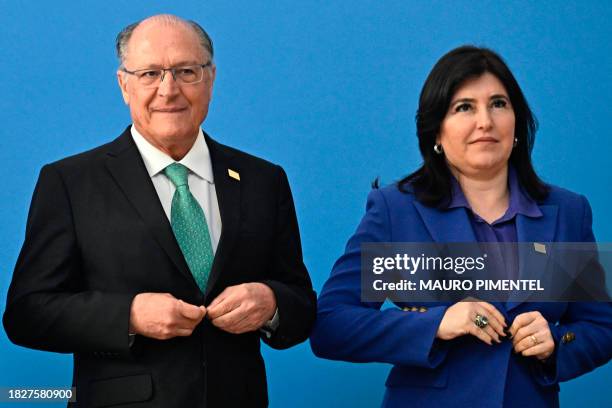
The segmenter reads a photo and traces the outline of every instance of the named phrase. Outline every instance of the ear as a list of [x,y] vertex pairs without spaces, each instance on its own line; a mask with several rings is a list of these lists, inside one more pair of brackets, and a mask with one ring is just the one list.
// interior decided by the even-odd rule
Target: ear
[[126,105],[129,105],[129,93],[127,88],[128,86],[128,80],[127,75],[125,72],[118,70],[117,72],[117,76],[118,84],[122,93],[123,98]]
[[212,100],[212,95],[214,82],[216,77],[216,65],[213,64],[210,69],[211,69],[211,78],[209,88],[209,93]]

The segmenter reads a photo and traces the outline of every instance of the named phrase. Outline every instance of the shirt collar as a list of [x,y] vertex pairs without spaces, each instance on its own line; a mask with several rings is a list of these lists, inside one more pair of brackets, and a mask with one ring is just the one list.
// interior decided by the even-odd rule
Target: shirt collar
[[[182,164],[197,176],[213,184],[214,182],[210,153],[204,138],[203,131],[199,129],[198,135],[193,146],[189,151],[178,163]],[[131,126],[131,131],[132,137],[142,157],[149,176],[152,177],[163,171],[169,165],[175,162],[173,158],[158,149],[148,142],[138,131],[135,126]]]
[[[520,184],[515,170],[513,166],[509,164],[508,169],[509,207],[504,215],[492,224],[496,224],[511,220],[518,214],[521,214],[529,217],[536,218],[544,216],[537,204],[524,190]],[[451,200],[448,209],[462,207],[472,210],[458,182],[455,177],[451,175]],[[479,219],[478,214],[473,214]]]

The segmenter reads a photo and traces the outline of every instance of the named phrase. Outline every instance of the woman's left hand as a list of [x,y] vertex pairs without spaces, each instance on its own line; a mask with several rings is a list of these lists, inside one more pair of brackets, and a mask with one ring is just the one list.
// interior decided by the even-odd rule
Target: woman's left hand
[[513,347],[516,353],[520,353],[524,356],[534,356],[540,360],[545,360],[552,354],[555,348],[555,344],[549,326],[548,321],[537,311],[533,311],[518,315],[514,320],[509,330],[512,336]]

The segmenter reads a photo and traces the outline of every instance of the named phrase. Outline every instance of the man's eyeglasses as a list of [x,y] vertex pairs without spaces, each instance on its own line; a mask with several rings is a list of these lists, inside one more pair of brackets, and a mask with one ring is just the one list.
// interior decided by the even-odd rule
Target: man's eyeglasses
[[212,60],[207,63],[200,65],[194,65],[154,69],[145,69],[130,71],[123,67],[119,69],[128,74],[135,76],[139,84],[144,87],[157,87],[163,80],[167,72],[171,73],[174,80],[180,84],[193,84],[201,82],[204,76],[204,70],[212,65]]

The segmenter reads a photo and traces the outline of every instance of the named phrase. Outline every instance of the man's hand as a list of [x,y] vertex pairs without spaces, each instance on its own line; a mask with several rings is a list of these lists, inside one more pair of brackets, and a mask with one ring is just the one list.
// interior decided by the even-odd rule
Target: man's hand
[[161,340],[170,339],[177,336],[190,336],[197,325],[199,324],[206,314],[206,308],[203,306],[196,306],[177,299],[168,293],[142,293],[135,296],[131,305],[130,320],[130,333],[138,334],[144,336]]
[[267,285],[255,282],[256,283],[247,283],[228,287],[211,302],[207,309],[207,314],[213,325],[229,333],[238,334],[257,330],[273,317],[276,309],[276,301],[274,293]]
[[520,353],[524,356],[533,356],[540,360],[544,360],[551,356],[555,348],[555,344],[547,320],[537,311],[521,313],[514,320],[510,329],[513,345],[515,352]]

